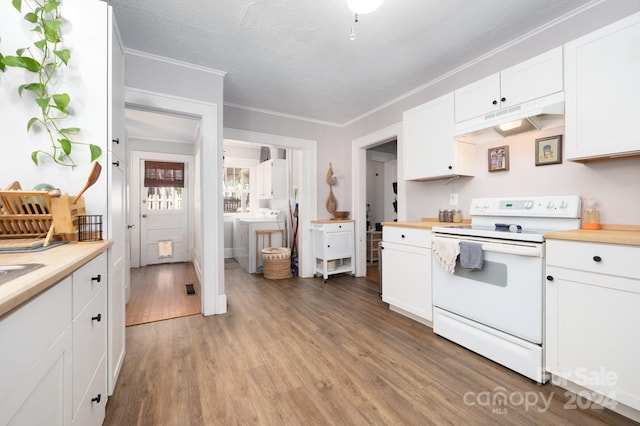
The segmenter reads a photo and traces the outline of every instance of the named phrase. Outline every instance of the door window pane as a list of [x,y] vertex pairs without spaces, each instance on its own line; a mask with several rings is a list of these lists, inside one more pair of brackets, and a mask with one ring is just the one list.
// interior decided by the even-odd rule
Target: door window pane
[[225,167],[224,170],[223,184],[224,208],[224,213],[237,213],[250,211],[250,168]]

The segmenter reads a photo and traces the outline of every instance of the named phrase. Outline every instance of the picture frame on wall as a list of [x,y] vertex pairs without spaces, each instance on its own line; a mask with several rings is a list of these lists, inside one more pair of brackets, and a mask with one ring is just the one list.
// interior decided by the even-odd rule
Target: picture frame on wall
[[488,171],[491,172],[501,171],[505,171],[509,170],[509,149],[508,145],[489,148],[488,151]]
[[557,135],[555,136],[540,138],[535,140],[535,165],[539,166],[555,164],[562,164],[562,135]]

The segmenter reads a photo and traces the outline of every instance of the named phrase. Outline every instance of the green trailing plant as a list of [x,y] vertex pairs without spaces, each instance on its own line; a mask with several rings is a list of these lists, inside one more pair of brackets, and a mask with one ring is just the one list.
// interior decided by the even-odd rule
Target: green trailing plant
[[18,87],[20,98],[28,92],[34,98],[39,114],[29,119],[27,125],[27,132],[36,127],[41,128],[47,135],[51,143],[51,150],[38,150],[31,152],[31,159],[37,166],[40,156],[50,157],[55,163],[75,168],[76,164],[71,155],[73,146],[84,145],[89,147],[92,162],[101,156],[101,148],[94,144],[72,140],[81,130],[76,127],[65,127],[63,123],[71,116],[70,107],[70,96],[66,93],[53,93],[53,81],[62,74],[62,70],[68,66],[71,55],[70,50],[63,47],[61,29],[62,19],[60,2],[55,0],[34,1],[12,0],[13,7],[21,14],[24,5],[30,10],[23,14],[25,20],[34,26],[32,31],[36,39],[33,45],[16,50],[16,55],[0,55],[0,71],[4,72],[9,67],[21,68],[35,76],[35,81],[26,82]]

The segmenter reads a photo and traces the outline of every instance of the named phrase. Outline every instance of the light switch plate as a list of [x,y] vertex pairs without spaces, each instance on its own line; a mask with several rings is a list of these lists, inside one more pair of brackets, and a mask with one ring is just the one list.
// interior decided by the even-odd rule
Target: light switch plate
[[451,193],[450,196],[450,205],[453,206],[457,206],[458,204],[458,193]]

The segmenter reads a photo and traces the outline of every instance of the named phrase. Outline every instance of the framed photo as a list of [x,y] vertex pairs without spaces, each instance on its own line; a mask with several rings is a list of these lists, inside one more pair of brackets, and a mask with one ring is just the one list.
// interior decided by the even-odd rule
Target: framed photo
[[562,134],[550,137],[535,139],[535,165],[537,166],[555,164],[562,164]]
[[505,171],[509,170],[509,157],[508,146],[499,146],[499,147],[488,148],[488,172]]

